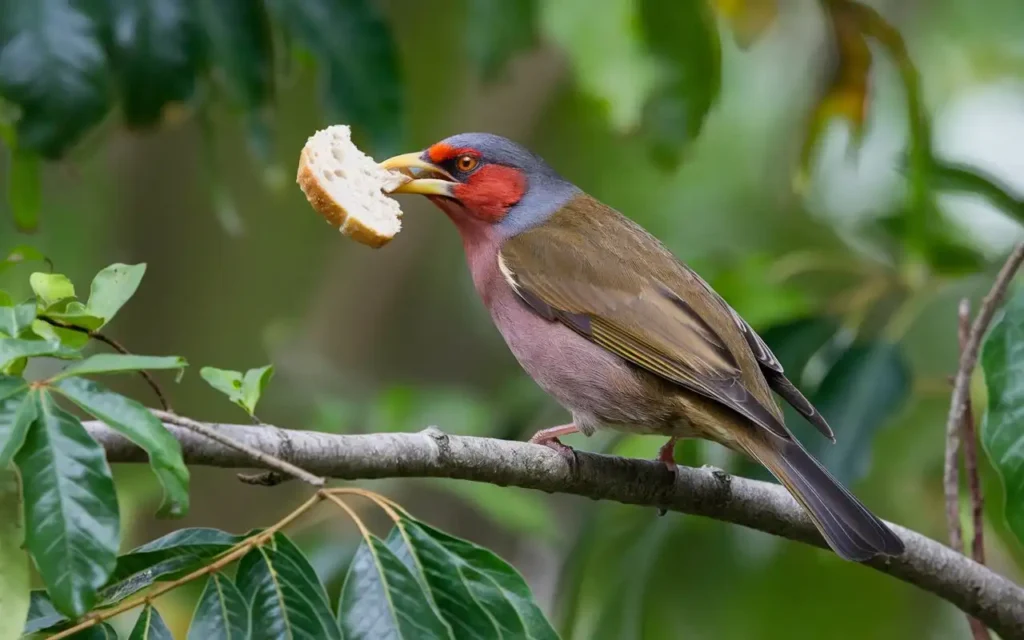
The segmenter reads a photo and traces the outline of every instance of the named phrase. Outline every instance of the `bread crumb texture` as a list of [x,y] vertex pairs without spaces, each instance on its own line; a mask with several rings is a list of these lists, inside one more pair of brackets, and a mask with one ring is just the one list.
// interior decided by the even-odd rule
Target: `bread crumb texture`
[[297,182],[315,211],[345,235],[363,244],[376,248],[384,246],[400,231],[402,212],[398,202],[385,194],[411,179],[402,173],[385,170],[352,143],[350,128],[346,125],[335,125],[317,132],[308,139],[300,155],[297,176]]

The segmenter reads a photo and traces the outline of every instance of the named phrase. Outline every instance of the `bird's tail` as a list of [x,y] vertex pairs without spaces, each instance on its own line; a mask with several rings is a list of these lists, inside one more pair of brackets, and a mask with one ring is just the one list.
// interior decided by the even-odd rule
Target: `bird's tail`
[[879,554],[900,555],[904,550],[904,545],[900,538],[845,488],[797,442],[772,439],[759,442],[757,447],[747,447],[751,454],[770,470],[805,508],[831,548],[840,556],[848,560],[863,561]]

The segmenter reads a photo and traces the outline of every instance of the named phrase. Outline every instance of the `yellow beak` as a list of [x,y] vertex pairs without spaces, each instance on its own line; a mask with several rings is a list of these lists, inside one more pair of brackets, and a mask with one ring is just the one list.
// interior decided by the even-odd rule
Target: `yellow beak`
[[411,176],[411,170],[417,170],[427,173],[438,174],[444,176],[445,180],[433,178],[415,178],[393,190],[391,194],[410,194],[433,195],[453,197],[452,190],[456,183],[454,177],[441,168],[422,159],[422,152],[413,152],[392,157],[380,163],[381,167],[390,170],[398,170]]

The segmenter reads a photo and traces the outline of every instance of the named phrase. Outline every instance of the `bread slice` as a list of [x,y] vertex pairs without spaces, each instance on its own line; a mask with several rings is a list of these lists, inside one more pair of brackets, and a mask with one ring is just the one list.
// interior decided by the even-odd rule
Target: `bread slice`
[[375,249],[384,246],[400,231],[402,213],[398,202],[385,194],[411,179],[400,172],[385,170],[352,143],[350,128],[345,125],[334,125],[317,132],[308,139],[301,153],[297,173],[297,182],[314,209],[343,234]]

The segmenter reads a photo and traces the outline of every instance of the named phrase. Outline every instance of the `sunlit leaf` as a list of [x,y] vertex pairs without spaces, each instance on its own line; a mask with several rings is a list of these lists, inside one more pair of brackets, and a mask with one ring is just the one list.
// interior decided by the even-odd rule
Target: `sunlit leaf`
[[187,366],[187,362],[184,358],[177,356],[153,356],[122,354],[95,354],[71,365],[59,373],[51,377],[51,381],[57,381],[74,376],[130,372],[142,370],[155,370],[182,369]]
[[21,115],[16,124],[19,148],[38,152],[49,159],[59,157],[87,131],[102,119],[109,106],[109,84],[106,55],[98,38],[98,26],[80,2],[65,0],[0,0],[0,91],[0,97],[20,107]]
[[118,91],[125,119],[129,126],[144,127],[159,124],[168,106],[187,101],[194,93],[201,52],[201,40],[190,0],[113,0],[111,11],[113,20],[111,57]]
[[[23,445],[28,428],[36,418],[37,404],[34,397],[30,395],[27,384],[19,378],[0,377],[0,470],[5,469]],[[5,395],[5,390],[1,387],[6,381],[15,381],[7,390],[11,391],[10,387],[15,387],[12,392]]]
[[75,297],[75,289],[73,284],[66,275],[54,273],[35,272],[30,275],[29,281],[31,288],[38,298],[42,307],[46,308],[62,300]]
[[595,10],[594,0],[548,0],[541,5],[541,21],[547,36],[565,50],[577,81],[583,91],[606,105],[611,126],[620,131],[633,130],[640,122],[643,106],[658,83],[659,73],[658,64],[648,54],[637,28],[639,20],[638,10],[632,0],[607,0],[601,3],[600,10]]
[[20,482],[18,475],[13,469],[4,464],[0,469],[0,609],[3,613],[0,617],[0,640],[11,640],[20,637],[29,609],[31,584],[29,569],[29,557],[23,546],[25,534]]
[[42,340],[15,339],[9,338],[0,338],[0,371],[4,370],[15,361],[22,358],[45,356],[64,358],[76,358],[81,356],[76,350],[59,343]]
[[79,617],[91,609],[96,599],[96,592],[106,581],[115,567],[120,534],[117,498],[104,448],[92,439],[76,417],[60,409],[46,391],[36,391],[38,417],[30,426],[24,445],[15,457],[24,485],[26,524],[26,545],[56,607],[68,616]]
[[1005,495],[1004,513],[1011,531],[1019,540],[1024,541],[1024,424],[1019,417],[1024,406],[1024,307],[1024,293],[1017,291],[1006,304],[1005,313],[993,326],[985,339],[981,359],[988,392],[988,407],[981,430],[981,442],[1004,485]]
[[18,338],[24,332],[31,328],[32,323],[35,319],[36,315],[36,306],[34,302],[30,302],[12,306],[0,306],[0,334],[4,334],[8,337],[13,338]]
[[203,367],[200,371],[200,375],[210,386],[224,394],[252,416],[263,392],[273,375],[273,368],[271,364],[266,366],[249,370],[244,373],[212,367]]
[[60,380],[56,387],[61,393],[87,412],[123,435],[148,453],[151,466],[164,491],[164,499],[158,514],[164,516],[180,517],[187,513],[189,504],[189,472],[183,460],[181,446],[178,441],[151,412],[138,402],[110,390],[91,380],[74,377]]
[[101,270],[94,278],[91,284],[90,294],[86,307],[87,312],[92,315],[103,319],[103,324],[108,323],[128,300],[134,295],[146,271],[146,263],[130,265],[115,263]]
[[778,15],[778,0],[712,0],[716,11],[720,14],[730,23],[735,41],[742,48],[748,48],[768,29],[772,26]]
[[37,227],[42,204],[41,163],[38,157],[31,153],[16,151],[11,154],[8,172],[8,180],[7,197],[16,227],[23,232],[34,231]]
[[502,0],[470,0],[468,8],[467,49],[479,74],[486,80],[492,80],[498,77],[507,63],[514,55],[535,46],[538,15],[537,0],[520,0],[513,2]]
[[210,577],[198,602],[188,633],[189,640],[223,639],[228,640],[244,640],[250,637],[250,613],[247,601],[234,583],[219,573],[214,573]]
[[103,318],[96,316],[89,312],[85,305],[76,300],[65,300],[53,304],[48,308],[41,315],[48,319],[55,321],[59,325],[66,325],[72,327],[76,327],[90,331],[100,328],[103,324]]
[[76,352],[85,347],[88,343],[90,339],[89,333],[73,329],[61,327],[53,325],[41,319],[36,319],[31,326],[32,332],[43,340],[62,344],[65,348],[71,352]]
[[117,559],[116,567],[102,591],[102,596],[105,603],[117,602],[152,584],[159,579],[171,579],[196,568],[240,542],[245,537],[209,528],[189,528],[175,531],[135,549]]
[[253,640],[274,639],[284,637],[303,637],[341,640],[342,636],[328,604],[323,588],[305,557],[281,535],[274,536],[274,544],[258,547],[246,554],[239,563],[235,582],[251,606]]
[[267,0],[270,11],[297,43],[313,55],[318,66],[324,99],[330,119],[352,124],[354,139],[374,156],[396,152],[404,146],[404,105],[403,86],[393,36],[378,4],[372,0]]
[[273,375],[274,369],[272,365],[267,365],[262,367],[248,370],[245,374],[242,381],[242,395],[243,405],[251,415],[254,412],[263,392]]
[[721,51],[717,26],[707,4],[695,1],[665,2],[658,0],[639,0],[640,18],[646,45],[656,59],[660,69],[658,80],[643,109],[642,132],[652,150],[654,158],[662,165],[673,168],[680,162],[687,144],[697,137],[708,113],[717,99],[721,83]]
[[[151,605],[147,605],[143,609],[130,634],[128,640],[174,640],[173,636],[157,610]],[[216,638],[220,636],[207,636],[210,638]]]
[[430,593],[433,603],[456,637],[526,637],[540,640],[558,637],[536,603],[525,581],[511,566],[491,551],[437,530],[408,516],[404,516],[388,537],[387,545]]

